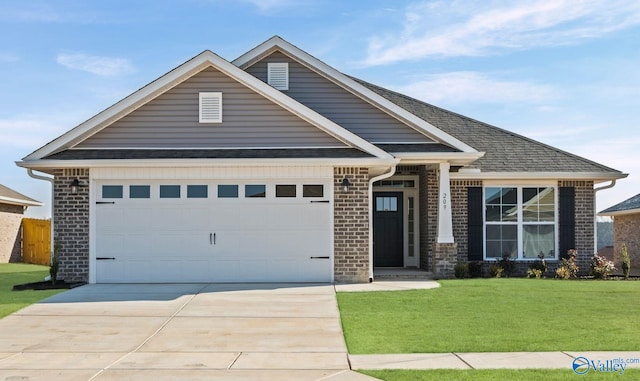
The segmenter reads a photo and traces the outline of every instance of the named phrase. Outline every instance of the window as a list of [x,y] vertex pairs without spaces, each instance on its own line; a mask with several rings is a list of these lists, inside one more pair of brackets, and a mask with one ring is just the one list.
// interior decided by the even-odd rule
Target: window
[[397,212],[398,208],[397,197],[376,197],[376,211],[379,212]]
[[285,63],[268,63],[268,68],[267,83],[271,86],[278,90],[289,90],[289,78],[288,63],[284,62]]
[[150,186],[148,185],[130,185],[129,190],[129,197],[133,199],[145,199],[150,198]]
[[222,92],[200,92],[199,95],[199,123],[222,123]]
[[218,198],[238,198],[238,185],[218,185]]
[[160,185],[160,198],[180,198],[180,185]]
[[307,198],[311,198],[324,197],[324,189],[323,185],[303,185],[303,197]]
[[245,185],[245,197],[248,198],[265,198],[266,194],[266,186],[264,185]]
[[489,259],[498,258],[508,254],[515,259],[535,259],[542,254],[546,258],[556,258],[556,241],[555,237],[556,225],[556,192],[554,187],[485,187],[485,258]]
[[276,197],[279,198],[295,198],[296,196],[296,185],[276,185]]
[[207,198],[208,196],[208,186],[206,185],[187,185],[187,198]]
[[119,199],[123,198],[123,186],[121,185],[103,185],[102,188],[102,198],[117,198]]

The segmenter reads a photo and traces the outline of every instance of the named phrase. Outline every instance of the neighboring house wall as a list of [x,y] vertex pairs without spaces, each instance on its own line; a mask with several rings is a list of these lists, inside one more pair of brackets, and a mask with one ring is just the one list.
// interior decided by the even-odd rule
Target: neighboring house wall
[[[367,168],[334,168],[334,276],[336,282],[367,282],[369,278],[369,202],[368,185],[369,177]],[[343,193],[341,185],[342,179],[346,176],[352,184],[348,193]]]
[[[215,69],[209,68],[197,74],[104,129],[80,144],[75,148],[181,148],[300,147],[344,147],[344,144],[302,119]],[[199,123],[199,92],[222,92],[222,123]]]
[[289,62],[289,90],[282,91],[285,94],[372,143],[404,142],[421,143],[434,141],[427,137],[323,77],[280,52],[276,52],[247,68],[246,71],[261,80],[267,83],[267,62]]
[[53,171],[54,177],[54,227],[55,237],[61,245],[59,254],[60,268],[57,278],[67,281],[88,281],[89,259],[89,186],[79,187],[77,195],[71,195],[69,184],[76,178],[89,184],[89,169],[62,169]]
[[0,204],[0,263],[19,262],[21,261],[21,247],[22,235],[21,226],[24,208],[22,205]]
[[634,214],[620,215],[614,216],[614,257],[616,269],[621,272],[620,252],[623,243],[626,244],[632,262],[631,267],[635,274],[640,268],[640,213]]

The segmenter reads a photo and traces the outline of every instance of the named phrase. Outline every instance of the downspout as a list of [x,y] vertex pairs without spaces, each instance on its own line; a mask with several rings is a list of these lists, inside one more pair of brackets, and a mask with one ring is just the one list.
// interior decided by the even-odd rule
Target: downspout
[[597,253],[598,247],[597,248],[598,242],[598,236],[597,220],[596,197],[598,191],[604,190],[612,188],[616,185],[616,179],[612,179],[614,180],[611,180],[610,184],[600,187],[594,189],[594,243],[594,253]]
[[35,179],[51,182],[51,207],[50,230],[51,228],[50,235],[51,239],[50,240],[51,247],[50,248],[50,264],[53,260],[54,250],[54,217],[54,178],[49,177],[40,175],[33,173],[32,169],[27,168],[28,175]]
[[396,167],[399,161],[398,161],[391,166],[389,171],[378,176],[374,177],[369,180],[368,192],[369,226],[369,269],[369,282],[373,282],[374,278],[373,255],[373,183],[381,180],[385,179],[394,175],[396,171]]

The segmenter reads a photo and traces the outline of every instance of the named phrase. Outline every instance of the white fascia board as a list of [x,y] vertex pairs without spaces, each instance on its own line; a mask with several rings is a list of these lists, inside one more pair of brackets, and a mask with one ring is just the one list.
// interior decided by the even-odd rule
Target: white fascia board
[[553,180],[588,180],[598,183],[627,177],[629,175],[622,173],[600,172],[483,172],[454,172],[450,174],[451,179],[464,180]]
[[42,202],[19,199],[8,197],[0,196],[0,203],[7,204],[15,205],[28,206],[40,206],[44,205]]
[[373,158],[299,158],[225,159],[119,159],[97,160],[49,160],[17,161],[16,165],[24,168],[39,169],[74,168],[103,168],[120,167],[124,168],[135,167],[185,167],[238,166],[265,167],[274,166],[341,166],[348,167],[352,166],[375,167],[390,166],[398,164],[399,160],[392,158],[381,159],[372,157]]
[[122,100],[27,156],[24,160],[30,160],[39,159],[60,150],[68,148],[98,131],[114,121],[132,111],[195,74],[211,66],[222,72],[258,93],[346,144],[350,146],[354,146],[379,158],[391,158],[389,154],[317,113],[249,74],[210,51],[205,51],[197,56]]
[[395,104],[314,57],[279,37],[275,36],[231,62],[241,68],[273,50],[280,49],[304,63],[310,69],[320,73],[327,77],[332,79],[335,83],[360,97],[364,100],[373,104],[411,126],[440,142],[447,144],[464,152],[478,152],[474,148],[446,133],[429,123]]
[[636,209],[623,210],[619,211],[605,212],[601,212],[596,215],[600,216],[612,216],[612,217],[624,215],[636,214],[640,214],[640,209],[636,208]]
[[456,165],[466,165],[470,164],[484,156],[485,152],[445,152],[423,153],[399,153],[389,152],[401,161],[401,164],[428,164],[446,162]]

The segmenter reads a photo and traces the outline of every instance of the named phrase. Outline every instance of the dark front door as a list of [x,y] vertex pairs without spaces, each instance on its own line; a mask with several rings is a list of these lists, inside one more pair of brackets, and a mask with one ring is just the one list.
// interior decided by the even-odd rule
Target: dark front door
[[373,217],[374,267],[403,267],[403,193],[401,192],[375,192],[373,206],[374,210]]

